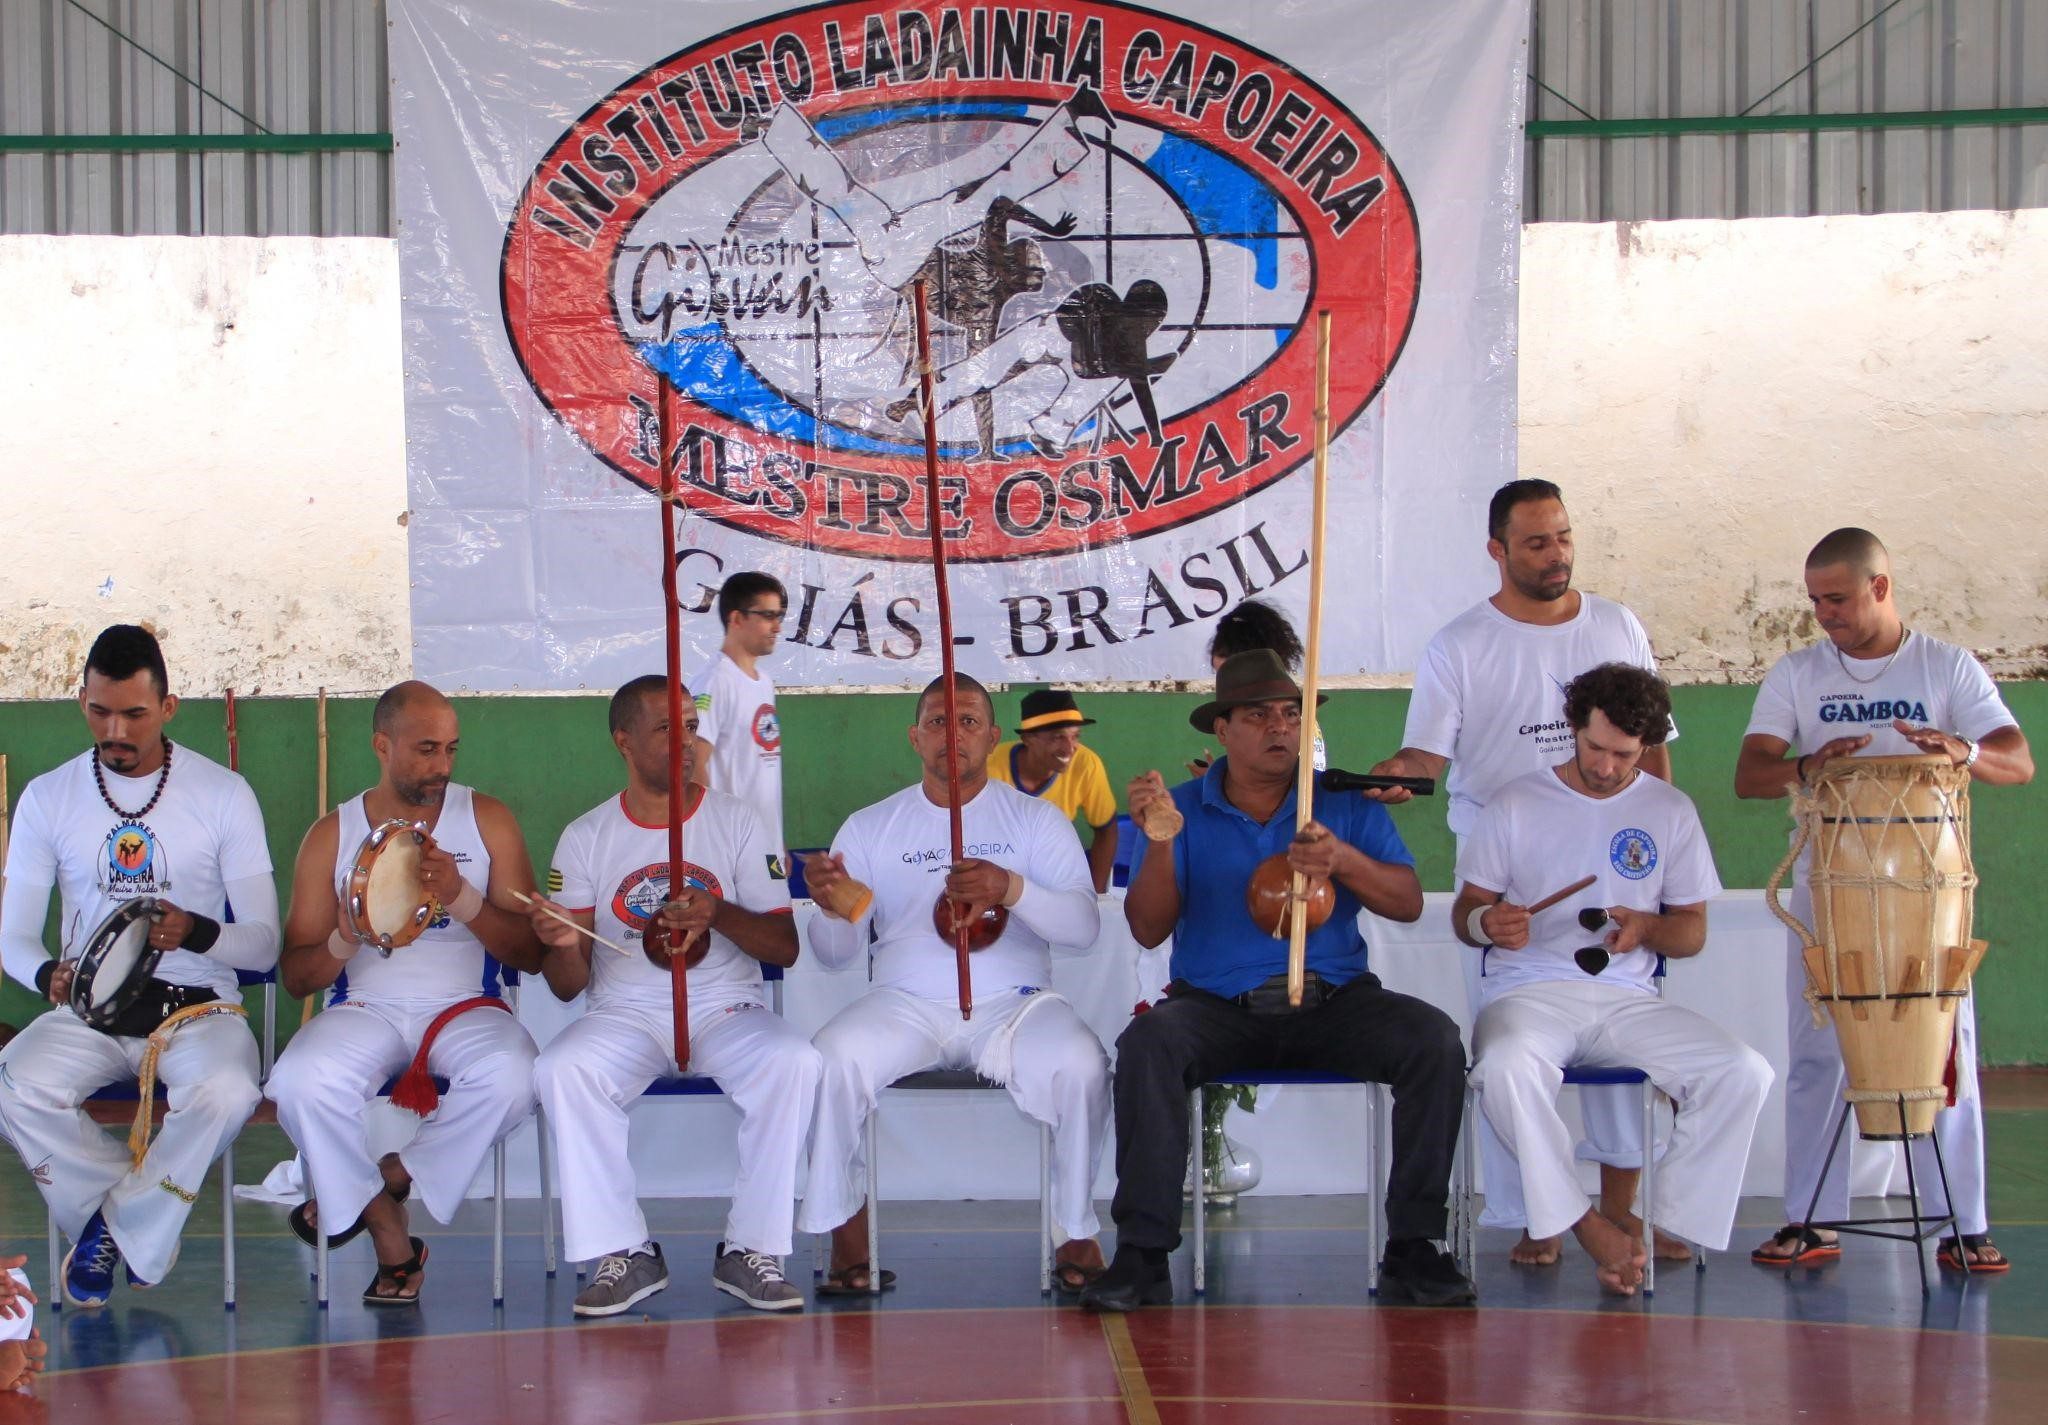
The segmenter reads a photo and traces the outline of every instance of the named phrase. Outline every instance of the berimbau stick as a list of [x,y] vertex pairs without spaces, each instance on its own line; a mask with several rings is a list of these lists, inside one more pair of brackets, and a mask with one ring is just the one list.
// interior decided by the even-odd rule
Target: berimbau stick
[[522,904],[539,909],[542,914],[563,924],[596,944],[630,957],[631,951],[583,926],[572,918],[543,903],[537,898],[513,888],[512,893]]
[[1527,913],[1532,917],[1544,911],[1593,885],[1597,881],[1597,876],[1589,875],[1566,887],[1543,898],[1527,908]]
[[[1302,722],[1297,774],[1296,836],[1300,835],[1312,820],[1322,606],[1328,472],[1331,315],[1326,309],[1317,314],[1317,340],[1308,627],[1304,658]],[[1291,877],[1289,906],[1288,993],[1290,1005],[1300,1006],[1305,988],[1308,881],[1305,874],[1296,870]]]
[[[957,867],[965,858],[958,767],[950,740],[958,738],[956,668],[945,551],[942,532],[932,360],[926,284],[921,278],[913,286],[921,409],[923,413],[926,484],[926,515],[930,532],[936,600],[939,615],[944,711],[949,742],[946,758],[951,864]],[[963,1020],[971,1019],[973,1001],[969,955],[970,921],[955,915],[954,936],[959,1007]]]
[[[667,687],[668,816],[667,833],[669,867],[668,894],[673,901],[686,891],[682,830],[684,814],[683,721],[681,666],[680,608],[677,587],[677,541],[676,520],[679,504],[671,443],[669,384],[667,377],[657,371],[656,418],[660,490],[658,503],[662,526],[662,587]],[[689,1063],[688,993],[686,957],[693,935],[679,943],[669,937],[675,1062],[680,1073]]]

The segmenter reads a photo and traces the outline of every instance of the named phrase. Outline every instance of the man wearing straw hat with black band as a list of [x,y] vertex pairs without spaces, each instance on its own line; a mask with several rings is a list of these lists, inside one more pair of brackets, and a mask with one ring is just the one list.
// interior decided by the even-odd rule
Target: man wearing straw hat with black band
[[[1469,1304],[1474,1290],[1438,1242],[1446,1230],[1449,1178],[1462,1107],[1465,1055],[1455,1022],[1431,1004],[1386,990],[1369,970],[1358,922],[1361,909],[1403,923],[1419,919],[1424,902],[1411,857],[1385,809],[1352,792],[1317,792],[1313,820],[1295,831],[1303,694],[1275,653],[1261,649],[1233,655],[1218,669],[1215,697],[1191,714],[1192,726],[1217,737],[1225,752],[1202,777],[1168,791],[1156,770],[1134,779],[1127,794],[1132,816],[1142,823],[1155,802],[1169,798],[1185,823],[1171,845],[1150,845],[1129,886],[1125,909],[1134,938],[1148,949],[1173,936],[1170,995],[1131,1023],[1119,1039],[1114,1089],[1118,1185],[1112,1209],[1119,1237],[1111,1268],[1082,1297],[1092,1309],[1122,1311],[1173,1300],[1167,1257],[1180,1241],[1182,1186],[1190,1139],[1189,1090],[1222,1074],[1266,1069],[1319,1070],[1392,1085],[1395,1105],[1383,1283],[1388,1299],[1427,1305]],[[1289,1005],[1286,983],[1288,945],[1253,922],[1245,892],[1259,864],[1283,852],[1292,869],[1329,882],[1335,898],[1330,916],[1307,934],[1305,987],[1299,1008]]]
[[1022,700],[1016,740],[999,744],[987,761],[988,776],[1057,806],[1070,820],[1077,815],[1084,817],[1093,835],[1086,852],[1097,893],[1108,889],[1117,847],[1116,822],[1117,804],[1101,757],[1080,742],[1080,729],[1096,723],[1083,715],[1070,691],[1045,689],[1027,693]]

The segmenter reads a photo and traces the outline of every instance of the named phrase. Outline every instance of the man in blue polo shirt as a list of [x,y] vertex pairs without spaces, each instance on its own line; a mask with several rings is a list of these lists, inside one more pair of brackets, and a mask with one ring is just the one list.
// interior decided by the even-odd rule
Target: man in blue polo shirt
[[[1392,1085],[1395,1104],[1383,1285],[1389,1297],[1425,1306],[1472,1302],[1475,1291],[1437,1241],[1445,1234],[1449,1180],[1462,1108],[1465,1053],[1453,1020],[1425,1002],[1386,991],[1369,971],[1357,919],[1362,908],[1395,922],[1418,920],[1424,903],[1411,858],[1384,808],[1355,793],[1317,792],[1312,822],[1295,835],[1295,785],[1303,696],[1276,654],[1258,649],[1231,656],[1218,668],[1216,696],[1190,715],[1195,730],[1215,735],[1225,753],[1199,778],[1167,791],[1157,771],[1132,781],[1127,806],[1141,825],[1147,805],[1169,796],[1186,823],[1166,856],[1153,847],[1132,878],[1124,908],[1135,939],[1148,949],[1173,936],[1169,997],[1132,1022],[1119,1039],[1114,1091],[1118,1185],[1111,1211],[1118,1231],[1115,1259],[1082,1299],[1092,1309],[1124,1311],[1173,1299],[1167,1256],[1179,1244],[1183,1180],[1190,1140],[1189,1087],[1235,1071],[1321,1070]],[[1335,910],[1307,939],[1307,986],[1299,1008],[1289,1007],[1286,990],[1287,944],[1253,923],[1244,893],[1259,862],[1283,852],[1294,869],[1331,883]]]

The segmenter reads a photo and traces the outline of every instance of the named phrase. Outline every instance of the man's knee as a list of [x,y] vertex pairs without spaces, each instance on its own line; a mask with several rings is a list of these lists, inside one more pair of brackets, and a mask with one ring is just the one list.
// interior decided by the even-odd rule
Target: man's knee
[[253,1076],[237,1068],[223,1068],[181,1087],[179,1110],[226,1124],[240,1125],[248,1120],[262,1099],[263,1093]]
[[1746,1102],[1759,1109],[1765,1100],[1775,1079],[1775,1073],[1765,1056],[1749,1045],[1737,1043],[1735,1057],[1720,1080],[1722,1086],[1739,1095]]

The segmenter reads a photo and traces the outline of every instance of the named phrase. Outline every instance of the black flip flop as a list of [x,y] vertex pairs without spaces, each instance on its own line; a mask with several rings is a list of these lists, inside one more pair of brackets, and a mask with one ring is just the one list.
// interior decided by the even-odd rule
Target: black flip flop
[[428,1246],[416,1236],[409,1239],[413,1255],[404,1262],[388,1266],[380,1263],[372,1283],[365,1290],[362,1300],[367,1305],[384,1307],[417,1305],[420,1298],[417,1290],[411,1295],[383,1295],[378,1293],[378,1287],[388,1281],[402,1291],[416,1280],[423,1277],[423,1269],[428,1256]]
[[[288,1214],[288,1222],[296,1236],[308,1246],[317,1247],[316,1230],[307,1217],[307,1209],[318,1200],[310,1198],[294,1206]],[[367,1223],[367,1214],[363,1213],[346,1231],[328,1236],[329,1250],[341,1247],[365,1230]],[[395,1191],[387,1185],[382,1191],[395,1202],[402,1205],[409,1200],[411,1187],[409,1181],[403,1190]]]
[[[874,1294],[873,1285],[852,1286],[846,1279],[857,1274],[870,1274],[870,1264],[862,1261],[837,1272],[830,1272],[818,1282],[814,1289],[815,1295],[822,1297],[862,1297]],[[896,1275],[892,1270],[883,1269],[880,1275],[879,1289],[884,1292],[892,1290],[896,1283]]]
[[[295,1236],[307,1245],[317,1248],[318,1244],[315,1226],[308,1220],[307,1210],[314,1200],[309,1199],[294,1206],[288,1214],[288,1222]],[[360,1215],[353,1224],[342,1232],[328,1235],[327,1244],[330,1250],[338,1249],[363,1232],[366,1226],[366,1218]]]

